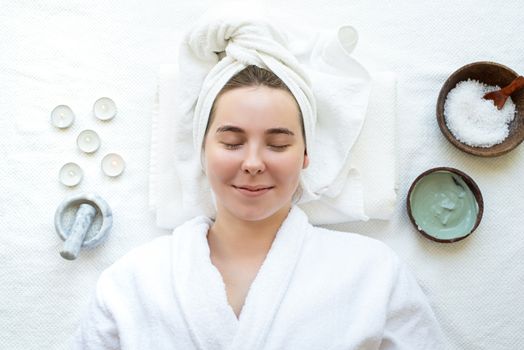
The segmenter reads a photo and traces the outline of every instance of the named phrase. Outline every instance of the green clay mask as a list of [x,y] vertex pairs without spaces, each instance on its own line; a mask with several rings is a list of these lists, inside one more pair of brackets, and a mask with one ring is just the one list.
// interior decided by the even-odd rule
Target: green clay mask
[[440,240],[449,240],[463,237],[469,234],[474,227],[479,209],[478,204],[473,193],[469,187],[460,176],[447,171],[438,171],[429,174],[420,179],[415,186],[411,193],[410,198],[411,213],[418,227],[426,233]]

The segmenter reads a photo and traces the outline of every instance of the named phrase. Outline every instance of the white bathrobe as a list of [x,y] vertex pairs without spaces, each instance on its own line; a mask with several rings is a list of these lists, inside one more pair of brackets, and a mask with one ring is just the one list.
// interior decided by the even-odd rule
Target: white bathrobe
[[204,216],[197,217],[176,228],[172,235],[160,237],[130,252],[102,273],[96,287],[92,302],[73,339],[74,349],[184,349],[221,349],[234,350],[281,349],[303,350],[312,349],[414,349],[443,349],[441,330],[423,293],[414,278],[392,250],[379,241],[356,234],[329,230],[312,226],[302,210],[294,206],[279,230],[267,256],[250,288],[238,320],[228,302],[224,282],[219,272],[211,262],[206,236],[212,221]]

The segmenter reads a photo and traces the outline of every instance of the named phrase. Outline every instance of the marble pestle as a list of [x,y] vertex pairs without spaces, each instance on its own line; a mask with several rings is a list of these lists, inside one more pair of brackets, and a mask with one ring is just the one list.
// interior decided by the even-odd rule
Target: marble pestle
[[84,203],[80,205],[75,217],[70,233],[64,244],[63,248],[60,252],[60,255],[67,260],[73,260],[77,258],[80,250],[85,238],[86,234],[92,223],[96,214],[96,208],[89,204]]

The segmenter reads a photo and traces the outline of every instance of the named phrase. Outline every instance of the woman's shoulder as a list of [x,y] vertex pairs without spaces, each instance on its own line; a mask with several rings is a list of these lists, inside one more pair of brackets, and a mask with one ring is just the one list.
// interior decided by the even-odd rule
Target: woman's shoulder
[[113,277],[123,276],[126,278],[135,278],[132,276],[151,271],[158,271],[159,268],[169,266],[169,254],[172,235],[163,235],[133,248],[114,262],[101,273],[104,275],[110,275]]
[[359,233],[349,232],[331,229],[326,228],[318,226],[312,226],[312,238],[316,240],[333,242],[334,243],[353,246],[367,246],[374,247],[380,249],[390,250],[389,246],[388,246],[383,242],[379,240]]
[[180,243],[180,237],[184,237],[193,236],[198,231],[206,230],[210,223],[210,219],[204,216],[196,216],[179,225],[169,234],[162,235],[131,249],[108,267],[101,273],[112,276],[112,278],[118,277],[132,279],[136,276],[140,276],[149,274],[153,276],[164,272],[171,266],[171,262],[174,252],[172,248],[174,244]]
[[381,290],[386,294],[393,286],[402,266],[402,261],[393,249],[381,241],[361,234],[334,230],[313,226],[304,244],[302,258],[299,267],[302,275],[307,279],[321,279],[341,293],[347,293],[357,286],[363,290]]
[[363,260],[382,261],[389,264],[397,264],[399,259],[397,253],[385,243],[377,239],[373,238],[357,233],[340,231],[316,226],[312,226],[310,238],[310,245],[318,252],[323,252],[334,257],[354,260],[357,259]]
[[171,266],[169,263],[171,235],[164,235],[133,248],[118,259],[108,267],[102,271],[96,283],[96,296],[103,307],[122,312],[130,307],[137,307],[133,304],[136,300],[144,300],[148,298],[160,297],[170,281],[169,276]]

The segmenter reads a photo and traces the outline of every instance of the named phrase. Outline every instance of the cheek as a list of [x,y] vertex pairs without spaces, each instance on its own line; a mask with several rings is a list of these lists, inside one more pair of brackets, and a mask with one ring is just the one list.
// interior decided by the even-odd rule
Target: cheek
[[273,162],[274,175],[278,177],[279,181],[283,183],[293,184],[298,181],[302,169],[303,159],[302,155],[290,154],[284,157],[280,157]]
[[211,184],[217,181],[224,181],[229,179],[235,175],[239,167],[238,162],[231,154],[225,151],[213,148],[212,148],[205,152],[205,158],[206,174]]

